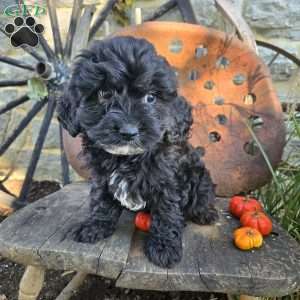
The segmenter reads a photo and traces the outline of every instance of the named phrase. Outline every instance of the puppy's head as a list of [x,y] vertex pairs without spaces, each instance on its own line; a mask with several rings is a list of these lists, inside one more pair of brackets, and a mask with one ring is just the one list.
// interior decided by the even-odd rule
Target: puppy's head
[[190,107],[184,99],[177,96],[177,85],[175,73],[165,59],[157,54],[153,46],[145,40],[128,37],[116,37],[96,42],[89,49],[82,52],[74,66],[71,78],[64,95],[58,105],[58,118],[71,135],[75,136],[79,133],[84,133],[95,146],[117,155],[133,155],[149,151],[158,144],[164,142],[175,143],[185,140],[192,120]]

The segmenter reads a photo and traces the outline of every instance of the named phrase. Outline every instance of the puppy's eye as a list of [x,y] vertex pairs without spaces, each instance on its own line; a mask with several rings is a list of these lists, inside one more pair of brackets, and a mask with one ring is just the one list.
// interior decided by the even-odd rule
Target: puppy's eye
[[147,94],[146,96],[145,94],[144,101],[145,103],[152,104],[156,102],[156,98],[155,96],[151,94]]
[[107,91],[100,90],[98,93],[98,94],[100,98],[109,99],[114,95],[114,92],[111,90],[105,90]]

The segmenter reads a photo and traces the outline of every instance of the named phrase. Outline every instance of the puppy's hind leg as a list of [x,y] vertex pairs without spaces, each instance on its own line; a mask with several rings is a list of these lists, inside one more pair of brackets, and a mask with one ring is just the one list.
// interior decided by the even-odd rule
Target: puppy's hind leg
[[218,218],[218,214],[214,206],[215,198],[214,185],[209,175],[208,171],[204,167],[202,176],[199,176],[199,174],[193,174],[193,182],[192,187],[190,193],[190,197],[189,202],[185,210],[185,214],[188,219],[197,224],[202,225],[208,225],[214,223]]
[[88,218],[74,230],[73,235],[74,240],[78,242],[87,243],[94,243],[113,234],[122,211],[122,208],[118,201],[114,201],[113,196],[108,192],[106,184],[93,183],[90,193],[90,213]]

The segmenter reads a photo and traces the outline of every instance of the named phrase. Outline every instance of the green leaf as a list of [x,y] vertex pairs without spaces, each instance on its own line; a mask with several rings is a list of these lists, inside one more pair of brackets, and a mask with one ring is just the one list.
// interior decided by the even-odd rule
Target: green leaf
[[48,91],[46,83],[42,79],[38,78],[33,78],[29,80],[28,81],[28,95],[32,100],[39,101],[44,98],[48,96]]

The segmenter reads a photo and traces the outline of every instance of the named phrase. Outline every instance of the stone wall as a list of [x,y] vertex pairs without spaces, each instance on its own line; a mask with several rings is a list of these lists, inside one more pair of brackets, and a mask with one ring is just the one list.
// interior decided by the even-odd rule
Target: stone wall
[[[300,57],[300,0],[233,0],[237,11],[241,11],[257,38],[271,42],[283,48]],[[0,158],[0,176],[14,169],[10,180],[22,180],[24,176],[41,123],[44,110],[33,121],[13,144],[7,153]],[[60,180],[59,140],[58,135],[58,124],[55,118],[51,125],[35,177],[38,180]],[[271,68],[275,86],[281,99],[299,102],[300,88],[294,81],[297,66],[280,56]],[[199,23],[204,25],[222,29],[229,28],[227,24],[216,9],[213,0],[191,0]],[[31,106],[33,102],[28,102],[17,109],[0,117],[0,144],[9,135]],[[66,37],[73,0],[57,0],[58,6],[58,16],[62,38]],[[0,54],[32,62],[33,60],[21,50],[16,50],[11,47],[7,38],[0,32]],[[1,63],[0,68],[0,79],[18,79],[27,78],[33,75],[27,72]],[[26,88],[8,88],[0,90],[0,107],[25,92]],[[148,14],[165,1],[159,0],[137,0],[134,5],[142,8],[143,14]],[[51,29],[48,16],[37,18],[45,27],[45,36],[52,46]],[[259,53],[265,61],[269,62],[275,54],[263,48]],[[175,20],[182,20],[178,10],[174,10],[162,19]],[[0,6],[1,14],[4,8],[10,4],[14,4],[15,0],[1,0]],[[85,0],[85,4],[96,3],[98,8],[102,7],[106,0]],[[110,16],[110,31],[117,30],[118,26]],[[12,22],[12,18],[8,19],[1,16],[0,21],[5,22]],[[104,31],[100,29],[98,37],[102,36]],[[72,173],[73,179],[80,179]]]

